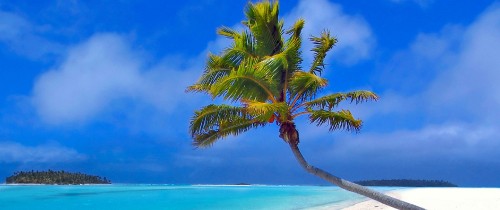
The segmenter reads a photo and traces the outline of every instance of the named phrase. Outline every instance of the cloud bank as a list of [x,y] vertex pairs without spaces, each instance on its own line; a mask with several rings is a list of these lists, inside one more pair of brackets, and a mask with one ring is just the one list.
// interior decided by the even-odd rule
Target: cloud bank
[[[332,51],[333,57],[335,61],[350,65],[354,64],[365,59],[369,59],[375,46],[375,35],[373,34],[369,25],[361,16],[345,14],[340,5],[324,0],[302,0],[289,14],[285,14],[285,21],[290,24],[302,17],[305,21],[305,25],[302,33],[305,39],[308,39],[312,35],[319,36],[323,30],[329,30],[332,35],[338,38],[338,42]],[[309,51],[313,47],[309,40],[304,40],[304,53],[306,60],[312,61],[312,55]]]
[[35,146],[26,146],[18,143],[12,142],[7,142],[3,141],[5,142],[0,142],[0,163],[63,163],[83,161],[83,160],[87,159],[86,155],[78,153],[76,150],[55,144],[47,144]]
[[[33,104],[39,115],[44,122],[54,125],[73,123],[85,124],[93,121],[101,115],[112,112],[126,112],[131,105],[125,105],[125,109],[117,110],[124,104],[140,104],[149,106],[160,113],[170,113],[191,98],[184,93],[184,88],[196,80],[196,76],[200,74],[207,51],[210,50],[218,52],[228,45],[228,41],[221,37],[208,44],[207,49],[203,50],[201,54],[188,58],[169,56],[165,57],[162,61],[152,65],[146,53],[134,48],[130,39],[123,35],[112,33],[103,33],[94,35],[87,40],[69,48],[61,63],[39,76],[34,85],[32,99]],[[318,35],[325,26],[331,27],[333,35],[341,37],[341,41],[335,49],[336,58],[348,64],[352,64],[368,58],[374,46],[373,35],[368,25],[361,17],[348,15],[342,12],[341,6],[322,0],[318,0],[313,4],[303,1],[291,12],[285,16],[287,20],[295,20],[301,17],[308,20],[304,29],[305,39],[310,35]],[[312,56],[307,49],[312,47],[309,41],[305,41],[306,56]]]
[[[336,154],[336,158],[376,156],[381,162],[420,161],[445,164],[447,159],[462,168],[472,167],[471,162],[498,164],[500,144],[498,140],[500,133],[497,126],[500,121],[500,87],[498,83],[500,79],[500,61],[496,53],[500,47],[500,4],[493,5],[479,16],[474,22],[467,26],[447,25],[438,33],[420,34],[407,50],[397,54],[389,65],[390,71],[384,74],[384,79],[389,78],[392,88],[382,94],[381,100],[369,108],[360,109],[362,114],[369,124],[383,123],[387,127],[396,122],[391,130],[363,133],[356,137],[346,137],[333,150],[325,153]],[[381,81],[387,85],[388,81]]]
[[[443,52],[439,57],[453,57],[454,59],[443,64],[446,68],[439,73],[423,96],[428,97],[432,99],[429,104],[429,109],[435,114],[448,118],[457,118],[473,120],[477,122],[487,123],[492,122],[498,123],[500,118],[500,112],[498,108],[500,105],[500,85],[497,84],[500,79],[500,59],[498,59],[498,49],[500,49],[500,4],[496,3],[486,11],[473,23],[462,34],[458,49],[454,50],[452,44],[448,48],[448,52]],[[446,113],[440,113],[440,110],[446,110]]]
[[167,62],[152,66],[147,66],[147,60],[145,55],[133,49],[126,37],[111,33],[94,35],[86,41],[71,48],[62,63],[53,69],[42,74],[35,82],[32,100],[38,113],[44,121],[51,124],[75,123],[87,123],[106,111],[111,112],[123,101],[130,103],[142,103],[150,106],[158,111],[167,113],[176,107],[185,97],[183,92],[189,81],[191,81],[189,72],[180,71],[175,69],[175,62],[169,62],[173,67],[168,67]]
[[43,37],[47,32],[47,26],[44,27],[35,25],[21,16],[14,13],[2,11],[0,9],[0,42],[8,46],[13,51],[21,55],[23,55],[33,59],[37,59],[49,54],[59,54],[64,50],[62,46]]

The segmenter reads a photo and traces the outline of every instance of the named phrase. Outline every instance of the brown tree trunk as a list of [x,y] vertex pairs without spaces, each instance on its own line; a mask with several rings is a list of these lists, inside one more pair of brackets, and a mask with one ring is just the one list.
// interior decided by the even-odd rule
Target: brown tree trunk
[[382,203],[397,209],[408,210],[423,210],[424,208],[417,206],[395,198],[391,197],[379,192],[375,191],[363,186],[344,180],[329,173],[321,169],[315,167],[307,163],[307,162],[301,153],[298,147],[298,144],[295,144],[291,141],[289,141],[289,145],[295,156],[295,157],[300,164],[306,171],[323,179],[340,187],[344,189],[355,193],[360,194]]

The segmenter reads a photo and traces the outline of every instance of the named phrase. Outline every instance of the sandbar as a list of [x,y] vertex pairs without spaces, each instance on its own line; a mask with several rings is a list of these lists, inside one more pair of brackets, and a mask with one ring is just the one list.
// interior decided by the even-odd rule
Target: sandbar
[[[426,209],[437,210],[443,209],[464,210],[478,209],[479,210],[496,210],[500,209],[500,188],[457,188],[415,188],[396,190],[387,192],[386,194],[413,204],[417,205]],[[368,200],[343,209],[347,210],[388,210],[393,208],[373,200]]]

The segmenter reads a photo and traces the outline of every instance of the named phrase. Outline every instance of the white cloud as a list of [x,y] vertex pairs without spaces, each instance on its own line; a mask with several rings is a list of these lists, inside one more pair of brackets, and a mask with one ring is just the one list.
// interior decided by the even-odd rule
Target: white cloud
[[371,161],[387,162],[422,161],[445,159],[452,161],[467,161],[498,162],[500,145],[498,127],[500,112],[498,108],[500,104],[500,60],[497,53],[500,48],[500,4],[496,3],[485,11],[470,25],[462,27],[454,25],[445,26],[439,33],[418,35],[414,43],[404,52],[395,56],[395,58],[410,61],[399,65],[390,64],[395,83],[399,82],[401,86],[410,86],[413,90],[406,93],[405,89],[396,87],[385,92],[379,101],[359,109],[360,117],[370,124],[384,124],[385,129],[390,128],[393,130],[364,133],[354,136],[345,136],[338,140],[333,147],[325,147],[324,155],[330,154],[338,159],[349,158],[360,158],[371,157]]
[[0,30],[2,33],[0,34],[0,38],[3,40],[7,40],[14,39],[18,36],[22,34],[23,31],[27,31],[30,30],[31,26],[27,21],[20,17],[11,13],[0,11],[0,20],[2,20],[0,23]]
[[500,134],[493,126],[477,126],[472,124],[456,123],[448,123],[450,124],[433,125],[429,125],[420,129],[410,130],[401,130],[388,133],[369,133],[352,136],[347,136],[337,140],[339,144],[323,152],[338,159],[342,159],[350,157],[354,159],[361,159],[368,156],[386,161],[390,160],[399,162],[418,159],[423,160],[441,159],[472,160],[490,161],[493,158],[497,159],[500,157],[497,151],[500,146],[500,142],[495,141]]
[[500,4],[494,4],[464,31],[458,52],[456,53],[455,60],[449,62],[447,68],[443,69],[437,77],[431,84],[424,97],[433,98],[430,102],[430,109],[438,112],[445,109],[452,115],[473,115],[471,119],[478,120],[484,120],[489,119],[498,121],[500,114],[497,107],[500,106],[500,85],[497,84],[500,79],[500,59],[498,59],[498,49],[500,49]]
[[189,71],[181,71],[168,66],[176,66],[176,63],[184,63],[181,58],[168,58],[153,67],[146,66],[146,56],[133,50],[127,40],[119,34],[96,34],[85,42],[71,48],[63,62],[55,68],[42,74],[35,83],[33,93],[33,103],[39,114],[45,122],[56,124],[79,122],[84,123],[94,118],[99,114],[113,109],[116,104],[123,100],[147,104],[155,108],[159,111],[169,112],[182,102],[185,87],[192,81]]
[[[496,58],[500,47],[500,4],[496,3],[481,14],[472,24],[465,26],[447,25],[439,33],[420,34],[407,50],[396,55],[393,61],[404,60],[404,62],[390,64],[391,72],[383,75],[392,75],[394,80],[389,80],[397,85],[383,93],[380,101],[358,109],[360,115],[370,127],[384,124],[385,131],[363,131],[357,135],[319,135],[318,139],[335,138],[332,143],[324,142],[322,147],[315,146],[313,161],[334,160],[341,164],[347,159],[350,165],[359,165],[365,167],[376,165],[384,167],[410,171],[411,175],[400,172],[403,176],[421,175],[439,170],[441,175],[475,167],[475,163],[498,165],[500,157],[498,152],[500,148],[498,125],[500,117],[500,86],[498,82],[500,78],[500,60]],[[413,166],[407,164],[426,164],[417,168],[424,171],[413,171]],[[381,77],[386,81],[388,77]]]
[[86,43],[72,49],[64,62],[57,69],[49,71],[43,74],[37,81],[34,88],[34,101],[40,114],[45,119],[50,122],[63,122],[73,120],[84,120],[96,112],[109,101],[128,93],[140,84],[138,69],[140,65],[138,60],[126,47],[124,41],[117,36],[113,35],[97,35],[92,38]]
[[[346,64],[352,64],[369,58],[375,45],[375,37],[369,25],[361,16],[345,14],[340,5],[324,0],[302,0],[289,14],[285,14],[285,20],[287,24],[291,24],[299,18],[305,19],[305,26],[303,30],[304,39],[308,39],[310,35],[318,36],[325,29],[330,31],[333,36],[337,37],[338,41],[332,52],[332,58],[339,62]],[[304,40],[304,54],[307,60],[312,60],[312,53],[308,52],[312,46],[309,40]]]
[[[86,123],[96,118],[101,114],[116,111],[116,104],[125,101],[134,104],[145,104],[165,113],[170,112],[190,98],[184,92],[185,87],[194,82],[201,71],[208,49],[218,53],[228,44],[228,40],[220,37],[209,44],[201,54],[190,59],[173,56],[166,57],[160,62],[152,66],[148,66],[147,56],[132,48],[131,42],[121,35],[107,33],[94,35],[85,42],[69,48],[67,55],[59,65],[44,73],[36,80],[33,91],[32,101],[38,113],[45,122],[53,124],[78,123]],[[308,21],[304,30],[304,34],[319,34],[325,26],[331,26],[332,33],[339,37],[340,41],[335,50],[336,57],[346,63],[351,64],[368,57],[373,46],[372,34],[369,27],[361,17],[345,15],[339,5],[320,0],[313,4],[303,1],[286,17],[294,20],[301,16]]]
[[500,46],[500,4],[494,4],[468,26],[447,25],[439,33],[419,34],[408,50],[395,55],[392,62],[380,78],[385,86],[392,86],[392,90],[384,93],[382,98],[375,106],[378,112],[387,112],[387,108],[396,107],[399,114],[417,113],[429,119],[441,122],[452,121],[472,121],[486,125],[492,121],[498,122],[500,114],[497,108],[500,104],[500,87],[498,83],[500,79],[500,60],[497,52]]
[[435,79],[436,75],[451,64],[457,60],[457,53],[461,45],[464,28],[456,25],[447,25],[439,33],[423,34],[418,34],[414,42],[406,49],[396,53],[388,63],[384,70],[377,76],[381,83],[387,88],[400,93],[408,95],[422,93],[429,85],[429,81]]
[[44,38],[43,35],[46,31],[45,27],[35,25],[19,15],[8,12],[0,11],[0,43],[3,43],[16,53],[27,56],[31,58],[39,58],[48,54],[57,54],[63,51],[63,47],[57,43]]
[[86,159],[86,155],[81,154],[73,149],[65,147],[55,144],[47,144],[35,146],[26,146],[18,143],[10,142],[0,142],[0,162],[7,163],[56,163],[71,162],[82,161]]

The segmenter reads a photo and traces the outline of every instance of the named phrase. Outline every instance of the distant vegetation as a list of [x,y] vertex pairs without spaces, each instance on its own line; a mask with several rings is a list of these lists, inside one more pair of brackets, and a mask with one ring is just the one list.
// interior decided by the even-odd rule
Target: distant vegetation
[[49,170],[47,171],[33,171],[23,172],[25,171],[15,172],[13,175],[6,178],[6,183],[9,184],[57,184],[64,185],[87,184],[111,184],[111,181],[106,178],[107,177],[102,178],[99,176],[88,175],[80,173],[73,173],[62,171],[55,171]]
[[398,179],[393,179],[391,180],[372,180],[358,181],[355,183],[365,186],[380,186],[401,187],[456,187],[458,186],[447,181],[437,180],[420,180]]

